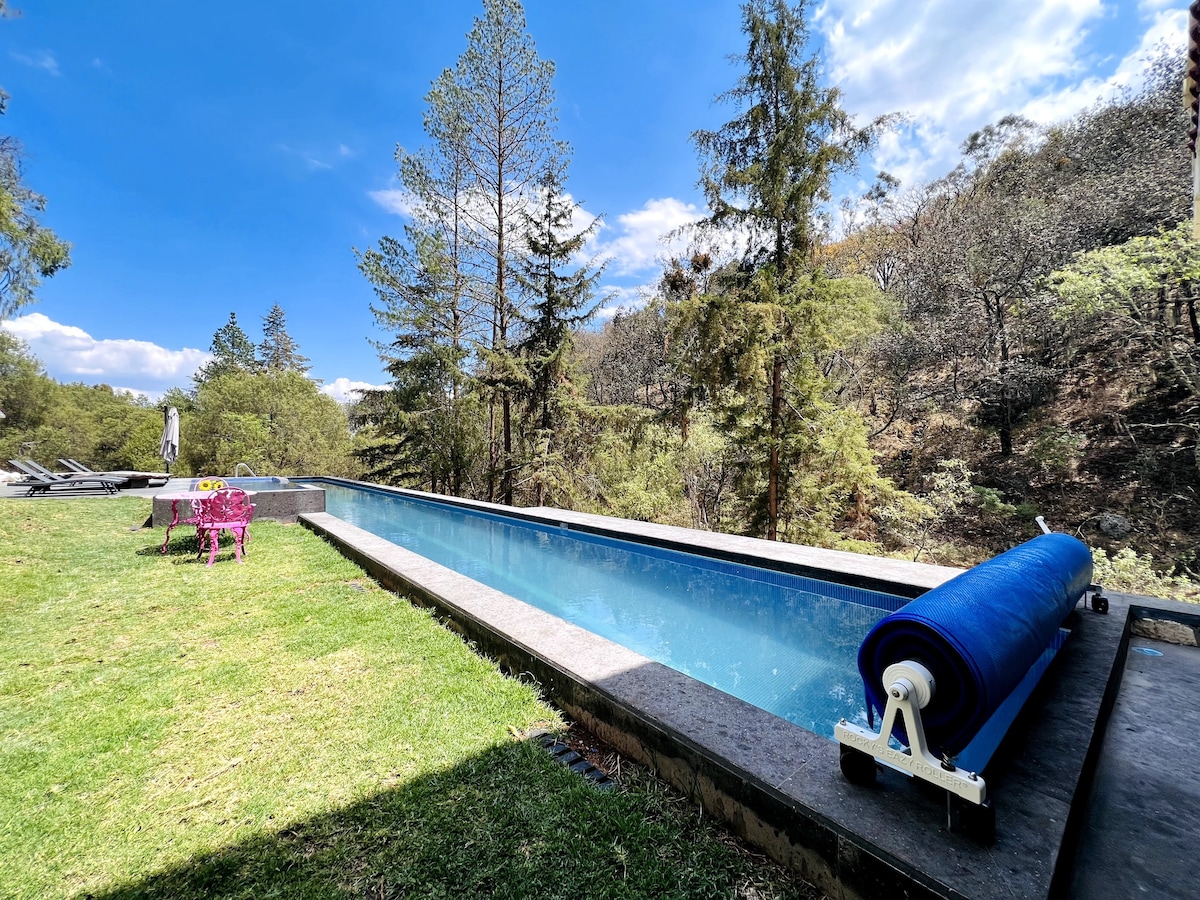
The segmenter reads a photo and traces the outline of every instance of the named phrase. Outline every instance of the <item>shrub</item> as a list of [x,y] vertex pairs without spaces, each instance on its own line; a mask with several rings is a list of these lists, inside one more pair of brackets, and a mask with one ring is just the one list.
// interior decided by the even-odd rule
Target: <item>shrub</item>
[[1200,602],[1200,585],[1186,578],[1155,572],[1151,555],[1140,556],[1131,548],[1123,548],[1110,556],[1104,549],[1093,549],[1093,581],[1111,590],[1142,595],[1195,602]]

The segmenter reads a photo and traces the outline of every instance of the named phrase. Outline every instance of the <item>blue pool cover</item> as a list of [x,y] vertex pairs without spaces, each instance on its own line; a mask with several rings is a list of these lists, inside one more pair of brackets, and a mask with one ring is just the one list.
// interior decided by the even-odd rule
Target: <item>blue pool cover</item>
[[[922,711],[923,725],[932,750],[955,755],[964,748],[1023,678],[1054,638],[1058,628],[1086,590],[1092,578],[1092,556],[1086,545],[1067,534],[1047,534],[1034,538],[954,578],[877,622],[859,648],[858,665],[866,691],[868,708],[883,712],[887,699],[882,679],[887,666],[910,659],[924,665],[934,675],[935,695]],[[903,732],[894,736],[907,744]]]

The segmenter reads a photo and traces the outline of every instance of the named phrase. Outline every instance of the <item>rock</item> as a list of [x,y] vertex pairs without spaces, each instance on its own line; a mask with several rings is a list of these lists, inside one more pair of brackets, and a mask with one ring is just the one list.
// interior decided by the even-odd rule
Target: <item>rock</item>
[[1139,636],[1165,642],[1187,646],[1197,646],[1200,642],[1198,634],[1200,628],[1175,621],[1146,618],[1134,620],[1131,627],[1132,632]]
[[1133,529],[1132,523],[1126,517],[1116,514],[1104,513],[1095,517],[1096,526],[1101,533],[1110,538],[1122,538],[1129,534]]

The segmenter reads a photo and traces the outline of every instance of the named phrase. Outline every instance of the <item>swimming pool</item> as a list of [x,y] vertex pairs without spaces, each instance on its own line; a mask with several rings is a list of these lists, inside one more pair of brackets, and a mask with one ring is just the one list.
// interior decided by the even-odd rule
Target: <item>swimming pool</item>
[[[249,491],[301,490],[305,487],[299,483],[291,482],[287,477],[255,476],[253,477],[239,477],[221,478],[211,477],[203,480],[213,481],[220,480],[228,487],[236,487]],[[177,489],[182,490],[196,490],[202,479],[185,479]],[[173,484],[171,489],[176,489]]]
[[875,621],[907,602],[907,598],[682,552],[367,488],[325,484],[326,512],[349,523],[781,717],[823,737],[832,738],[833,724],[841,718],[866,721],[862,687],[856,664],[857,648]]

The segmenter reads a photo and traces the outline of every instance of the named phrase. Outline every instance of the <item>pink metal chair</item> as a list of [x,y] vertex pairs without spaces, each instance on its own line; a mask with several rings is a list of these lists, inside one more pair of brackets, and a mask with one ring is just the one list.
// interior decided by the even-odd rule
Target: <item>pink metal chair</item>
[[233,533],[235,556],[238,563],[243,562],[244,545],[250,540],[249,525],[256,507],[249,501],[247,493],[239,488],[220,488],[196,503],[196,523],[199,554],[203,554],[206,544],[209,550],[208,568],[212,566],[217,552],[220,532],[225,529]]

